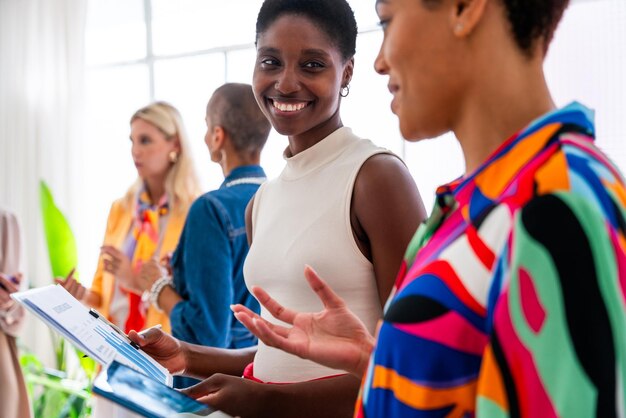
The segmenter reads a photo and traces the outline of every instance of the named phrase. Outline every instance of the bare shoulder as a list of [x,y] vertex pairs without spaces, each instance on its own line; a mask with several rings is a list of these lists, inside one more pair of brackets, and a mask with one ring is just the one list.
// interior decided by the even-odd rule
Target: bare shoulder
[[408,199],[417,198],[421,201],[415,182],[405,164],[398,156],[388,153],[381,153],[372,156],[363,163],[355,182],[355,195],[365,194],[370,195],[374,193],[409,193]]
[[356,236],[369,244],[368,253],[364,253],[373,262],[381,304],[383,305],[391,289],[407,245],[421,221],[425,218],[426,214],[417,186],[407,167],[400,158],[392,154],[377,154],[368,159],[362,166],[355,183],[352,206],[352,221]]

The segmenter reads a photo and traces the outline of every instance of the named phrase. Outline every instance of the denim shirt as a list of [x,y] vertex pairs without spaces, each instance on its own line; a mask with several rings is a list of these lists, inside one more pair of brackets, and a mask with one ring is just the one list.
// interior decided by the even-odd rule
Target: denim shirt
[[249,248],[245,228],[245,208],[266,176],[261,166],[243,166],[235,169],[228,175],[218,190],[211,191],[198,198],[191,206],[176,250],[172,258],[174,287],[183,300],[176,304],[170,314],[172,333],[176,338],[195,344],[224,348],[240,348],[256,345],[256,338],[235,319],[230,308],[230,304],[242,304],[259,313],[258,301],[247,291],[243,276],[243,264]]

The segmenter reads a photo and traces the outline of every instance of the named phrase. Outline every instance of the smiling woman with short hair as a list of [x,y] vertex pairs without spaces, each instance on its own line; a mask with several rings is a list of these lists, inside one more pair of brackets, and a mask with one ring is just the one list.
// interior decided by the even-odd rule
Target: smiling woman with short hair
[[291,327],[271,323],[242,307],[234,307],[237,317],[267,344],[364,378],[355,417],[614,417],[624,415],[626,368],[626,294],[623,284],[626,279],[626,189],[623,178],[610,160],[594,144],[593,111],[576,102],[558,110],[553,103],[543,72],[544,57],[568,0],[377,0],[376,7],[385,35],[375,66],[378,73],[388,76],[393,110],[398,117],[403,137],[416,141],[453,131],[461,145],[467,171],[458,179],[439,188],[431,217],[420,227],[407,250],[402,268],[375,339],[341,299],[313,270],[307,270],[307,280],[324,305],[324,310],[304,314],[281,304],[260,288],[251,289],[268,312]]
[[[284,154],[287,165],[279,177],[262,185],[249,206],[246,223],[252,244],[243,270],[247,286],[261,285],[283,295],[291,307],[318,309],[319,303],[302,278],[305,264],[312,264],[330,278],[370,332],[374,331],[392,286],[405,248],[425,213],[417,188],[405,165],[397,156],[356,135],[341,122],[340,103],[348,93],[353,71],[357,29],[353,13],[346,0],[265,0],[259,14],[257,25],[257,56],[252,83],[256,101],[275,129],[289,139]],[[145,351],[166,362],[168,369],[178,371],[182,361],[185,373],[210,378],[189,389],[187,393],[231,414],[246,417],[334,417],[351,416],[360,381],[342,371],[334,370],[260,344],[257,350],[234,351],[202,349],[183,344],[176,346],[156,330],[146,336],[147,340],[137,340]]]

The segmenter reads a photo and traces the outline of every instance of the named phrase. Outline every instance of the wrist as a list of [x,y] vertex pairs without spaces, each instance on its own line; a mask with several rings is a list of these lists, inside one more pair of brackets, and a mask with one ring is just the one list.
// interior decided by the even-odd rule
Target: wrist
[[351,375],[352,374],[360,379],[366,374],[368,368],[371,355],[374,349],[376,340],[372,335],[368,334],[362,343],[359,361],[354,371],[351,371]]
[[159,312],[163,312],[163,310],[159,304],[159,298],[165,287],[170,286],[171,288],[172,281],[172,277],[165,275],[156,280],[152,285],[149,292],[149,301]]
[[189,364],[191,364],[189,358],[189,347],[187,343],[183,341],[179,341],[180,347],[180,357],[182,361],[181,369],[172,374],[184,376],[189,375]]

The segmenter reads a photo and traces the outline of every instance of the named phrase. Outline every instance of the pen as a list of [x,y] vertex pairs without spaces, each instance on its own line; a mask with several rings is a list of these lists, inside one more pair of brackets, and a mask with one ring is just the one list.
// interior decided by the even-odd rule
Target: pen
[[118,327],[107,319],[102,315],[95,310],[96,309],[91,308],[88,313],[95,318],[98,319],[109,326],[117,333],[121,336],[133,347],[138,350],[140,349],[139,345],[129,339],[127,335]]

